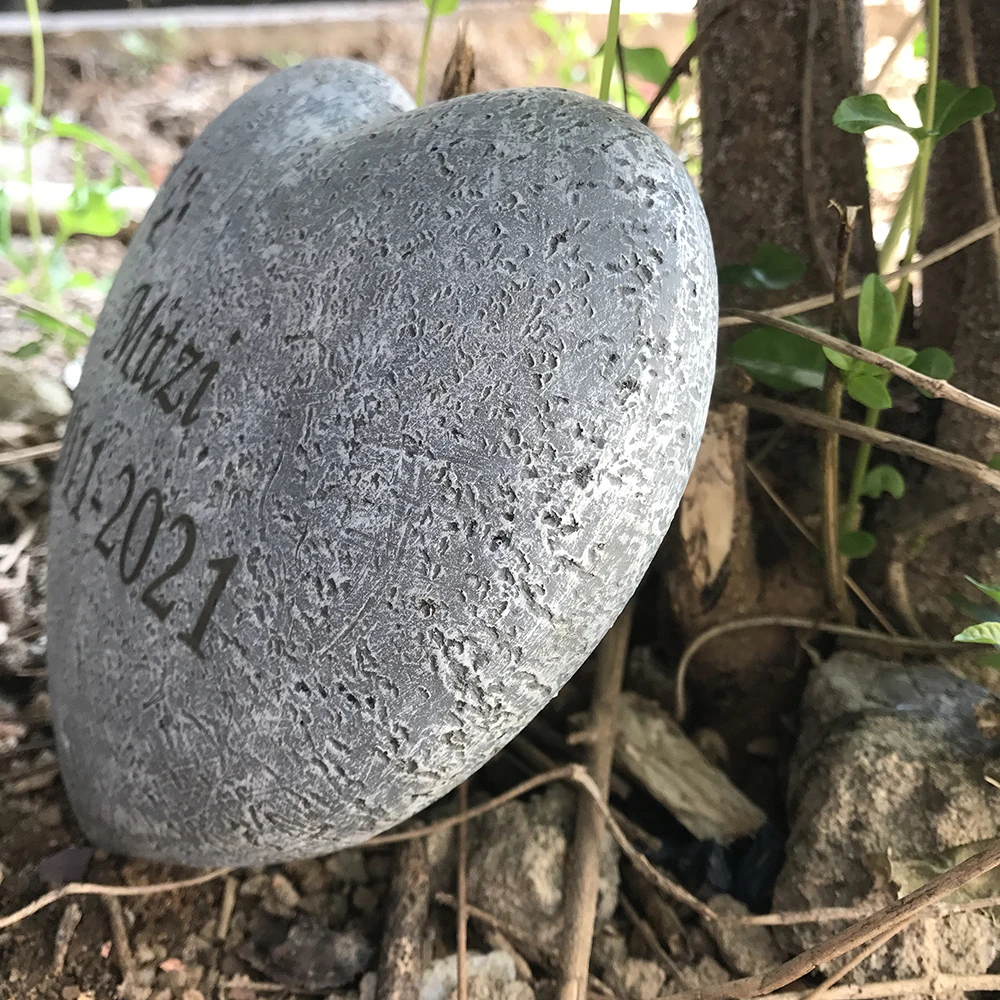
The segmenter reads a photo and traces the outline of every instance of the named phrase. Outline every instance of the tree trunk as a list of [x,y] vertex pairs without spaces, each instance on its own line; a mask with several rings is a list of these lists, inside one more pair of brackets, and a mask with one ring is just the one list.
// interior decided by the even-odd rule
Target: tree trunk
[[[966,573],[984,581],[1000,582],[1000,500],[993,491],[932,469],[921,486],[911,491],[911,521],[918,524],[938,515],[958,522],[934,535],[907,562],[902,593],[897,585],[897,600],[905,606],[908,589],[912,616],[923,628],[942,637],[970,623],[951,604],[947,595],[957,592],[973,593],[963,578]],[[993,403],[1000,402],[1000,292],[994,246],[987,238],[925,272],[920,342],[950,349],[956,365],[954,384]],[[968,125],[941,141],[931,163],[926,228],[922,239],[925,249],[935,248],[987,219],[983,177],[977,159],[974,126]],[[936,445],[988,462],[1000,452],[1000,425],[952,404],[944,404],[937,427]],[[975,43],[975,62],[979,81],[1000,94],[1000,25],[993,0],[968,0]],[[941,76],[959,85],[968,82],[959,14],[963,0],[947,0],[942,6]],[[994,193],[1000,176],[1000,116],[994,112],[983,119]]]
[[[842,98],[860,92],[862,56],[862,0],[698,0],[698,25],[708,36],[700,60],[703,155],[702,192],[720,264],[749,262],[762,242],[773,242],[807,261],[805,277],[792,290],[770,293],[723,289],[723,304],[772,305],[796,296],[831,290],[838,221],[828,202],[863,206],[854,238],[855,275],[875,268],[863,140],[834,128],[831,116]],[[821,578],[809,549],[769,503],[753,518],[750,501],[761,493],[747,488],[744,456],[748,417],[744,407],[728,405],[714,412],[696,469],[665,551],[666,598],[687,640],[713,625],[743,617],[766,614],[817,616],[825,606]],[[797,648],[787,629],[763,628],[722,637],[706,646],[692,672],[692,687],[712,714],[701,719],[719,728],[729,740],[737,775],[745,744],[778,731],[782,714],[795,708],[798,692]],[[818,469],[816,438],[787,434],[771,452],[778,466],[795,472],[783,482],[801,480],[803,468]],[[809,493],[814,513],[819,495],[818,474]],[[731,337],[719,345],[723,356]]]

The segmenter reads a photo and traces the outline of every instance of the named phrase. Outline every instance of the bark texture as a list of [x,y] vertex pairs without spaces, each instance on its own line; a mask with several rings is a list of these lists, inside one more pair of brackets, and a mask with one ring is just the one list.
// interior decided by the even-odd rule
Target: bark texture
[[[853,278],[875,266],[862,138],[836,130],[831,117],[840,99],[860,91],[862,63],[862,3],[856,0],[698,0],[698,25],[710,34],[700,59],[703,154],[702,192],[720,264],[749,262],[760,244],[769,241],[801,256],[808,263],[804,278],[790,290],[768,293],[722,288],[723,304],[771,305],[832,288],[838,225],[828,201],[864,206],[855,233]],[[768,499],[754,511],[760,490],[747,488],[744,466],[748,416],[741,406],[722,406],[713,413],[695,470],[664,553],[665,596],[687,640],[712,625],[753,614],[821,614],[824,602],[821,572],[786,521],[774,522],[775,509]],[[706,646],[692,673],[692,689],[712,715],[701,720],[720,729],[729,739],[734,774],[741,774],[740,753],[755,737],[776,731],[782,714],[793,709],[799,695],[797,649],[787,629],[767,628],[720,638]],[[819,494],[815,437],[786,434],[770,452],[769,463],[786,496],[799,488],[814,512]],[[721,350],[742,331],[729,328]]]
[[[920,342],[950,349],[956,362],[955,385],[995,403],[1000,401],[1000,298],[991,243],[987,238],[925,272]],[[906,576],[914,616],[927,631],[944,632],[969,623],[947,600],[950,593],[967,590],[963,574],[994,582],[1000,581],[1000,496],[994,506],[929,539],[922,549],[909,559]],[[982,176],[977,163],[973,126],[968,125],[939,144],[931,163],[924,247],[930,250],[987,219]],[[941,447],[986,461],[1000,452],[1000,425],[951,404],[943,404],[934,442]],[[931,470],[920,488],[911,491],[910,517],[915,524],[993,492],[954,476]],[[1000,93],[1000,25],[994,0],[969,0],[975,43],[976,66],[980,82]],[[957,0],[946,0],[942,5],[941,76],[959,84],[967,82]],[[995,111],[983,119],[993,181],[1000,179],[1000,117]]]
[[[809,264],[801,286],[805,292],[830,291],[836,254],[837,225],[828,201],[864,206],[855,235],[852,258],[858,272],[873,269],[875,257],[862,138],[844,133],[832,125],[832,114],[843,97],[860,92],[863,61],[863,15],[861,0],[699,0],[697,14],[702,30],[721,14],[700,61],[703,162],[702,190],[720,264],[748,262],[761,242],[770,241],[800,255]],[[778,292],[776,301],[787,301],[788,292]],[[812,100],[802,103],[809,90]]]

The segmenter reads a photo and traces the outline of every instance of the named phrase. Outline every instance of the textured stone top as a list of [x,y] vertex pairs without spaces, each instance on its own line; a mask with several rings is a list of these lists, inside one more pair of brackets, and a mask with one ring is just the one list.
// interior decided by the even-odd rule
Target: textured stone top
[[464,779],[518,732],[580,666],[635,590],[676,510],[703,428],[714,366],[717,294],[712,247],[701,203],[681,164],[661,140],[626,114],[588,97],[553,89],[519,89],[473,95],[417,110],[396,83],[363,63],[324,59],[277,73],[234,103],[194,142],[160,191],[118,274],[87,357],[58,473],[51,538],[50,671],[53,710],[66,787],[83,828],[97,844],[121,852],[199,864],[253,864],[324,853],[365,839],[416,812]]

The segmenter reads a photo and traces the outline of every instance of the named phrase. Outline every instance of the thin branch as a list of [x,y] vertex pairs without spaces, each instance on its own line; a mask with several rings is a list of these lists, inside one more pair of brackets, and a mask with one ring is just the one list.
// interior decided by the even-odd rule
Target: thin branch
[[[799,911],[783,911],[767,914],[720,914],[717,919],[721,923],[736,923],[748,926],[794,926],[808,924],[854,921],[870,917],[880,911],[867,904],[849,907],[822,907]],[[930,915],[937,917],[973,912],[1000,907],[1000,896],[991,896],[979,899],[954,903],[940,903],[928,909]]]
[[765,323],[771,326],[796,335],[847,356],[877,366],[906,381],[936,398],[948,400],[1000,423],[1000,407],[963,391],[944,380],[927,376],[891,359],[860,346],[807,326],[784,319],[775,318],[764,312],[733,308],[728,312],[754,322]]
[[685,694],[686,678],[691,663],[697,654],[706,644],[723,635],[746,629],[770,627],[783,627],[825,632],[836,635],[846,636],[915,653],[961,652],[960,645],[953,642],[939,642],[888,635],[857,627],[794,616],[772,615],[764,615],[728,621],[706,629],[687,646],[678,663],[676,675],[675,717],[681,723],[686,715],[686,698]]
[[[944,899],[959,888],[1000,865],[1000,844],[994,844],[870,917],[852,925],[830,939],[811,948],[768,973],[693,992],[677,994],[677,1000],[749,1000],[770,994],[810,973],[816,968],[866,944],[889,931],[903,929],[928,907]],[[923,982],[932,982],[929,976]],[[965,988],[978,989],[978,985]],[[832,1000],[832,990],[827,999]]]
[[32,460],[51,457],[58,454],[62,446],[61,440],[17,449],[0,454],[0,466],[6,466]]
[[[745,459],[745,464],[749,472],[782,514],[813,547],[819,547],[816,539],[808,528],[786,504],[756,466],[755,462]],[[850,575],[845,574],[846,585],[884,629],[891,635],[899,635],[898,631],[868,595]]]
[[[983,991],[987,992],[1000,990],[1000,975],[959,975],[941,974],[921,978],[860,985],[849,985],[834,987],[823,995],[826,1000],[886,1000],[917,995],[930,996],[939,996],[959,994],[969,991]],[[781,1000],[808,1000],[812,991],[807,990],[783,991],[776,995]],[[687,993],[684,997],[692,998],[695,994]]]
[[219,868],[187,879],[144,886],[113,886],[90,883],[69,883],[42,895],[31,903],[12,913],[0,918],[0,929],[12,926],[29,916],[68,896],[81,895],[93,895],[117,897],[152,895],[197,886],[219,878],[229,873],[231,868]]
[[619,35],[616,39],[616,45],[618,66],[623,88],[623,110],[627,113],[629,113],[628,87],[626,65],[624,48]]
[[[882,276],[887,283],[893,283],[933,265],[1000,230],[1000,217],[981,224],[919,259],[888,274]],[[833,302],[833,294],[822,294],[765,311],[769,321],[830,306]],[[719,327],[728,327],[742,325],[751,322],[739,316],[734,315],[720,319]],[[845,300],[860,296],[861,284],[846,289],[844,294]]]
[[[971,122],[976,150],[977,161],[982,199],[986,215],[989,220],[997,220],[999,216],[983,118],[977,115]],[[968,0],[956,0],[956,13],[961,38],[963,70],[968,88],[976,88],[979,84],[976,66],[974,30]],[[1000,297],[1000,231],[994,231],[990,238],[995,280],[995,291]]]
[[641,119],[642,123],[648,125],[654,113],[680,77],[691,72],[692,60],[697,57],[707,44],[713,33],[719,26],[737,7],[734,0],[719,11],[706,25],[700,26],[695,37],[682,53],[652,100]]
[[753,395],[737,393],[726,393],[725,398],[743,403],[753,409],[773,415],[788,423],[805,425],[822,430],[834,427],[841,436],[870,443],[884,450],[909,457],[935,467],[958,473],[1000,491],[1000,472],[984,464],[951,452],[849,421],[832,419],[816,411]]
[[[559,1000],[582,1000],[586,998],[599,886],[599,870],[604,828],[602,813],[595,799],[581,792],[577,808],[575,835],[567,868],[567,883],[563,906],[564,924],[563,951],[564,957],[559,992]],[[634,605],[630,602],[602,641],[596,656],[596,675],[593,688],[589,726],[595,736],[588,750],[588,771],[604,803],[608,797],[618,724],[619,700],[624,674]]]
[[[457,861],[456,894],[457,898],[456,923],[457,1000],[468,1000],[467,947],[468,917],[467,882],[468,846],[468,824],[465,820],[459,824],[457,832]],[[459,790],[459,809],[462,813],[468,810],[468,782],[463,782]]]
[[830,975],[817,987],[809,995],[805,1000],[817,1000],[821,997],[828,995],[832,987],[887,943],[899,933],[899,929],[893,929],[880,936],[861,950],[838,970]]
[[906,46],[917,33],[918,28],[923,18],[923,8],[919,8],[905,21],[896,37],[894,46],[873,80],[864,87],[867,93],[877,93],[886,76]]
[[[836,430],[830,429],[823,432],[820,447],[823,475],[822,533],[825,577],[828,597],[845,625],[854,622],[854,610],[847,596],[846,571],[840,552],[840,438]],[[834,298],[830,337],[838,341],[843,319],[843,304],[852,238],[859,209],[858,205],[845,207],[834,205],[840,216],[837,249],[837,265],[834,280]],[[827,365],[824,384],[824,399],[827,415],[839,420],[842,406],[843,383],[838,370],[832,365]],[[811,0],[810,17],[818,1]]]
[[710,907],[653,866],[642,852],[636,849],[613,816],[605,799],[585,768],[578,764],[569,764],[528,779],[491,800],[471,808],[465,813],[446,818],[418,829],[381,835],[366,842],[360,846],[367,848],[408,841],[450,829],[465,820],[470,820],[485,814],[538,788],[556,781],[565,781],[573,783],[584,789],[596,803],[611,834],[627,858],[649,882],[670,898],[687,906],[704,919],[713,921],[717,915]]

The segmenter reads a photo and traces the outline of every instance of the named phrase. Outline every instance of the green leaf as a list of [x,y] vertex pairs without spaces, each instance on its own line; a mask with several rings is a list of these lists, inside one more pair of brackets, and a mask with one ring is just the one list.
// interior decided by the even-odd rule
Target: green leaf
[[730,352],[732,360],[750,374],[755,380],[778,390],[789,391],[822,388],[826,364],[822,350],[818,345],[785,331],[769,327],[756,327],[733,343]]
[[[85,126],[53,117],[49,124],[54,135],[75,140],[92,146],[112,156],[116,161],[134,174],[141,184],[148,187],[153,187],[151,179],[143,166],[120,146],[112,140]],[[446,2],[453,2],[457,7],[457,0],[439,0],[439,6]],[[444,12],[439,9],[438,13]]]
[[47,334],[65,337],[67,332],[76,333],[68,322],[63,321],[45,312],[35,309],[30,305],[21,305],[17,311],[17,316],[31,321],[38,329]]
[[995,645],[1000,646],[1000,622],[984,622],[969,626],[953,638],[955,642],[963,642]]
[[1000,669],[1000,652],[984,655],[979,661],[982,665],[996,669]]
[[876,94],[866,94],[845,98],[838,106],[833,117],[833,124],[849,133],[858,134],[879,126],[890,126],[912,134],[913,130],[894,112],[890,109],[884,97]]
[[66,288],[74,288],[93,287],[96,283],[96,279],[94,275],[88,271],[78,270],[72,276],[67,284]]
[[843,371],[847,371],[851,369],[854,360],[848,356],[824,346],[822,349],[825,356],[834,366]]
[[892,407],[892,401],[884,382],[877,377],[870,374],[853,374],[848,377],[846,385],[847,391],[851,398],[869,409],[876,410],[883,410]]
[[0,108],[6,107],[11,97],[12,91],[10,86],[1,82],[0,83]]
[[753,259],[749,264],[727,265],[719,268],[719,279],[721,283],[752,289],[781,290],[789,287],[801,278],[805,271],[805,262],[795,254],[784,250],[773,243],[765,242],[758,247]]
[[[66,209],[58,210],[56,214],[60,229],[60,234],[64,239],[76,234],[85,234],[104,237],[114,236],[123,228],[128,218],[128,213],[124,210],[112,209],[106,196],[98,191],[91,188],[84,190],[84,199],[72,199],[76,203]],[[65,288],[73,280],[67,277]]]
[[972,88],[957,86],[943,79],[938,81],[935,102],[934,121],[932,125],[926,121],[926,108],[927,84],[922,84],[917,90],[915,100],[925,126],[937,141],[955,131],[963,125],[994,110],[995,106],[994,96],[989,87],[983,86]]
[[457,10],[458,4],[458,0],[424,0],[424,5],[437,16],[450,14]]
[[905,494],[906,486],[904,478],[896,468],[887,464],[883,464],[871,467],[863,480],[862,495],[877,499],[886,493],[898,500]]
[[935,379],[947,380],[953,375],[955,366],[952,358],[946,351],[935,347],[929,347],[919,352],[910,365],[911,369]]
[[915,36],[912,45],[912,50],[915,58],[926,58],[926,31],[922,30]]
[[[635,75],[646,81],[659,86],[665,81],[670,72],[670,66],[661,50],[654,47],[642,47],[634,48],[622,45],[622,49],[624,56],[627,76]],[[603,56],[606,43],[602,43],[595,53],[595,58]],[[672,100],[676,100],[679,95],[679,82],[676,95],[672,91],[670,96]]]
[[848,532],[842,533],[839,540],[839,547],[841,553],[851,559],[865,558],[873,552],[877,543],[875,536],[864,530]]
[[9,354],[14,358],[20,360],[25,360],[37,356],[43,352],[44,346],[42,342],[36,340],[24,344]]
[[983,593],[990,597],[994,602],[1000,605],[1000,586],[982,583],[969,576],[965,578]]
[[896,333],[896,310],[894,298],[883,279],[878,274],[869,274],[863,281],[860,295],[858,316],[859,334],[863,346],[875,352],[880,352],[891,345]]
[[960,594],[954,593],[949,595],[949,601],[963,614],[977,622],[1000,621],[1000,609],[975,602]]
[[917,351],[908,347],[897,345],[892,345],[882,349],[879,353],[883,356],[906,366],[910,366],[912,362],[917,356]]
[[1000,470],[1000,454],[996,454],[991,458],[987,464],[991,468],[996,470]]

